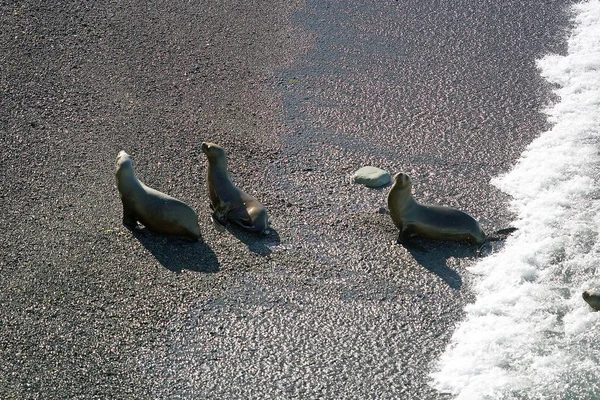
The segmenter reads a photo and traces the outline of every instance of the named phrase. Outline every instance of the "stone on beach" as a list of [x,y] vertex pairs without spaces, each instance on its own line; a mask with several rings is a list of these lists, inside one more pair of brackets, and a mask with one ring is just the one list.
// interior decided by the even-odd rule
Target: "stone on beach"
[[355,183],[363,184],[369,187],[380,187],[385,185],[389,183],[391,179],[390,174],[386,171],[382,169],[376,167],[370,166],[365,166],[356,171],[353,176]]

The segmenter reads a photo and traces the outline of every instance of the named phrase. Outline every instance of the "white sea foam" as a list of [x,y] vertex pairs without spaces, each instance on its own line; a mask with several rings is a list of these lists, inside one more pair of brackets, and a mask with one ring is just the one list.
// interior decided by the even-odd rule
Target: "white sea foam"
[[568,56],[549,55],[538,62],[543,77],[559,87],[556,92],[560,100],[546,111],[554,127],[530,144],[513,170],[506,175],[493,180],[493,184],[512,196],[517,218],[514,225],[520,229],[510,237],[501,251],[477,263],[471,271],[479,276],[475,288],[477,300],[466,308],[467,317],[457,328],[447,349],[433,369],[432,385],[441,391],[453,394],[458,399],[600,399],[600,312],[593,312],[581,297],[582,290],[600,287],[600,0],[581,3],[574,7],[574,27],[568,42]]

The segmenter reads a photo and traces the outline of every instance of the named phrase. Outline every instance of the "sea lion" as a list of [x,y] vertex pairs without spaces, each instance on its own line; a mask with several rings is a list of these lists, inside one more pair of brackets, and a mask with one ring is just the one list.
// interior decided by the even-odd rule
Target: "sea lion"
[[409,176],[403,173],[398,173],[393,178],[394,182],[387,199],[391,218],[399,230],[398,243],[402,243],[412,236],[420,236],[425,238],[437,240],[460,241],[471,243],[481,244],[485,242],[486,236],[479,224],[475,219],[466,213],[456,209],[448,207],[432,206],[419,204],[411,195],[412,182]]
[[253,232],[268,233],[269,222],[266,209],[257,199],[241,190],[232,183],[227,167],[227,157],[225,152],[222,147],[216,144],[207,142],[202,142],[202,150],[208,159],[207,180],[207,184],[213,213],[212,217],[214,221],[224,226],[229,221],[233,222],[241,226],[245,230]]
[[585,301],[596,311],[600,311],[600,292],[591,290],[587,290],[583,292],[582,296]]
[[119,151],[116,162],[116,176],[117,186],[123,205],[123,224],[131,229],[136,229],[138,221],[152,231],[158,233],[183,236],[195,241],[200,238],[200,231],[197,215],[193,209],[183,202],[147,186],[137,179],[134,172],[132,158],[124,151]]

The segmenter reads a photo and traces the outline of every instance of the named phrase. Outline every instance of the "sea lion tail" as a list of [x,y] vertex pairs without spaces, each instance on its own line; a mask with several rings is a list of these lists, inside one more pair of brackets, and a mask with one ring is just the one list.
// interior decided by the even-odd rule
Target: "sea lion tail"
[[494,232],[491,236],[487,236],[485,239],[485,242],[489,242],[498,241],[506,239],[506,235],[507,236],[517,230],[519,228],[509,227]]
[[[504,240],[510,234],[519,228],[509,227],[494,232],[492,236],[487,236],[481,245],[476,252],[478,256],[485,256],[490,254],[496,250],[499,246],[491,244],[494,242],[498,242]],[[502,245],[500,243],[500,248]]]
[[513,227],[509,227],[507,228],[501,229],[493,233],[496,235],[509,235],[519,229],[514,227]]

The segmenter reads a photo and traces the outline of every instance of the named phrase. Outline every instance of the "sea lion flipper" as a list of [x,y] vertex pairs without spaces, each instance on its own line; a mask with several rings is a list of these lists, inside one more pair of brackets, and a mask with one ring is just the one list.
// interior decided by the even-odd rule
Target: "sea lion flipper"
[[408,239],[407,235],[400,231],[397,238],[397,244],[401,244],[400,245],[404,244],[407,240]]
[[221,201],[220,203],[216,205],[213,209],[213,217],[218,221],[224,225],[226,225],[228,216],[230,212],[233,208],[232,208],[230,203],[228,202]]
[[251,218],[249,217],[238,217],[237,220],[238,224],[245,228],[250,229],[254,228],[253,222]]
[[402,238],[399,235],[397,243],[401,245],[407,249],[408,250],[415,250],[424,253],[428,253],[429,251],[424,247],[418,244],[411,239],[406,237]]
[[216,213],[213,213],[211,217],[211,218],[213,221],[213,222],[217,223],[222,226],[227,226],[228,222],[226,218],[223,216]]
[[137,220],[135,217],[135,215],[131,209],[123,201],[123,224],[130,229],[135,229],[137,226]]
[[226,229],[227,221],[226,219],[222,219],[214,214],[211,217],[211,221],[214,227],[216,228],[218,232],[224,232]]
[[408,222],[404,222],[401,229],[400,228],[399,236],[399,240],[406,241],[408,241],[415,234],[417,229],[416,228],[412,223]]
[[408,249],[415,250],[422,252],[428,252],[428,250],[422,246],[414,242],[413,238],[414,232],[415,234],[414,226],[405,224],[400,231],[397,239],[397,243]]
[[216,229],[220,232],[224,232],[227,225],[228,221],[227,217],[230,210],[230,203],[222,202],[214,207],[212,207],[214,211],[211,217],[211,220]]

